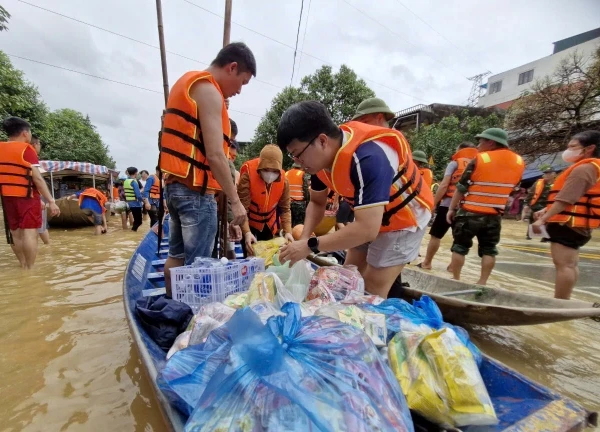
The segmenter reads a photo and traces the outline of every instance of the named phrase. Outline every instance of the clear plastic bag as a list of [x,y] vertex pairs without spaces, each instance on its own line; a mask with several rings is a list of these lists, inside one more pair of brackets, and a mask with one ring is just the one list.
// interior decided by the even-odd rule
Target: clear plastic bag
[[175,353],[188,347],[190,343],[191,331],[188,330],[178,335],[174,342],[172,346],[169,350],[166,357],[168,361]]
[[174,355],[161,372],[158,379],[159,387],[175,403],[189,413],[194,408],[185,427],[186,431],[325,431],[356,432],[379,431],[414,431],[412,421],[399,385],[372,343],[362,331],[326,317],[301,318],[299,305],[287,302],[282,309],[286,315],[270,318],[266,327],[249,308],[238,310],[229,322],[211,333],[205,344],[191,347]]
[[287,280],[282,287],[278,287],[278,289],[275,300],[275,306],[281,308],[285,303],[289,302],[302,303],[308,294],[308,287],[313,273],[306,261],[302,260],[299,261],[291,267]]
[[351,296],[364,294],[364,282],[360,274],[355,266],[332,266],[328,267],[321,267],[316,270],[311,279],[307,300],[319,298],[325,302],[337,302],[345,300]]
[[259,272],[254,277],[251,283],[248,291],[247,304],[250,305],[257,301],[262,300],[270,302],[274,302],[277,291],[283,287],[283,284],[277,275],[273,273]]

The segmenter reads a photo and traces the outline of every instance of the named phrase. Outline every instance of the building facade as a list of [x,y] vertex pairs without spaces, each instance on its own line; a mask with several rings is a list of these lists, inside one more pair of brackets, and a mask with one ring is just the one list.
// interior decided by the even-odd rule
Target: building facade
[[562,60],[571,57],[575,52],[586,57],[591,56],[600,46],[600,28],[554,42],[554,51],[551,55],[495,75],[488,78],[486,94],[479,98],[479,107],[494,107],[504,109],[509,108],[512,104],[524,91],[528,91],[536,80],[547,75],[551,75]]

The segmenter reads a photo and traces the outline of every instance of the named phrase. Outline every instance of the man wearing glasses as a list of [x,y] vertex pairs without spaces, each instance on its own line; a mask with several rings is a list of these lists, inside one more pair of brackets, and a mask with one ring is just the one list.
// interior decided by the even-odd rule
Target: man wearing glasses
[[[430,218],[433,199],[431,191],[425,184],[412,158],[409,144],[400,132],[383,126],[351,121],[339,127],[335,125],[324,105],[315,101],[305,101],[293,105],[283,114],[278,129],[277,139],[279,147],[289,152],[289,156],[311,174],[311,199],[307,208],[304,229],[300,239],[283,247],[279,259],[293,263],[312,253],[348,250],[346,263],[356,265],[363,275],[366,290],[385,298],[405,264],[417,258],[421,241]],[[350,202],[355,210],[355,221],[337,231],[317,238],[310,235],[323,217],[329,190],[333,190]]]

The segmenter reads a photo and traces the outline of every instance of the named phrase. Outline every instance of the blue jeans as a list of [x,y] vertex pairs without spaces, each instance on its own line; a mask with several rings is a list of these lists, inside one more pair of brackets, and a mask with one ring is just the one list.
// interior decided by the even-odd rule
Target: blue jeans
[[217,229],[217,204],[213,194],[202,195],[189,189],[185,185],[178,183],[171,183],[166,186],[167,194],[167,206],[170,214],[169,229],[169,257],[183,259],[186,265],[193,263],[195,257],[210,257],[213,251]]

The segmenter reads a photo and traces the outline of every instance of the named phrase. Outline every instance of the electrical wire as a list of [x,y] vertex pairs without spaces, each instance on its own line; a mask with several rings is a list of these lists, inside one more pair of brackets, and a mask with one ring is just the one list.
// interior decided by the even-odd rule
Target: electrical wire
[[294,52],[292,73],[290,81],[290,86],[292,86],[293,82],[294,74],[295,70],[296,58],[298,46],[300,29],[301,25],[303,9],[304,5],[304,0],[301,0],[301,6],[299,19],[298,23],[297,34]]
[[[158,94],[163,95],[162,91],[155,90],[116,80],[80,71],[60,66],[55,65],[41,61],[32,59],[25,57],[12,54],[8,53],[4,53],[11,57],[16,58],[27,61],[70,72],[86,76],[125,86]],[[262,118],[262,116],[242,111],[231,109],[229,111],[247,115],[255,117]]]
[[[481,64],[481,62],[468,54],[462,49],[455,44],[449,39],[437,30],[417,14],[414,12],[400,0],[396,0],[399,4],[407,10],[414,16],[429,28],[445,40],[457,50],[461,52],[464,56],[476,61],[476,62]],[[488,72],[492,73],[491,72],[488,68]]]
[[[138,43],[160,51],[160,47],[113,31],[75,18],[43,7],[23,0],[16,0],[27,5],[47,12],[79,23],[116,36]],[[207,66],[210,64],[172,51],[166,50],[167,53],[185,59]],[[285,88],[284,87],[262,80],[255,78],[256,81],[281,89]]]
[[309,0],[307,12],[307,15],[305,23],[305,27],[303,36],[301,49],[300,54],[298,70],[300,73],[302,58],[303,53],[302,50],[304,49],[304,45],[310,17],[310,12],[312,0]]
[[[385,29],[392,34],[400,38],[417,49],[421,49],[418,46],[406,39],[401,35],[397,33],[370,15],[366,12],[350,3],[350,2],[346,0],[341,0],[345,3],[360,13],[379,25]],[[424,53],[424,55],[443,66],[466,78],[466,76],[452,67]]]

